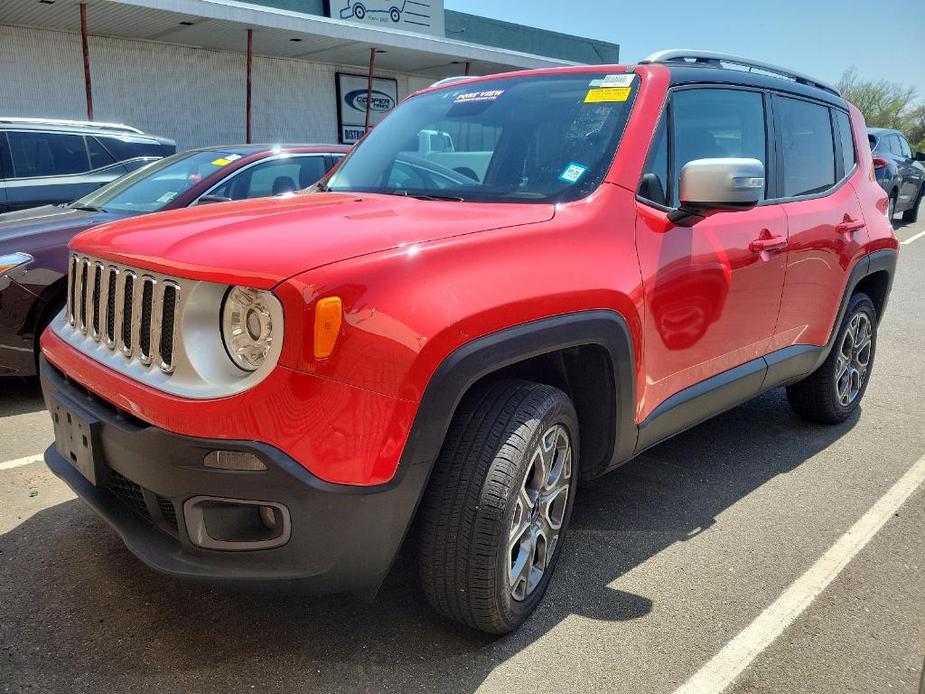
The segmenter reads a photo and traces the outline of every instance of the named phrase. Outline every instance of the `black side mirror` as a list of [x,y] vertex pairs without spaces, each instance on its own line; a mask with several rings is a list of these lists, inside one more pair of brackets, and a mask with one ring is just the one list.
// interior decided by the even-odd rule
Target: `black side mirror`
[[925,162],[925,152],[924,152],[919,151],[915,153],[915,157],[914,158],[916,161]]
[[215,195],[202,195],[196,202],[196,206],[200,205],[218,203],[227,202],[231,201],[231,198]]

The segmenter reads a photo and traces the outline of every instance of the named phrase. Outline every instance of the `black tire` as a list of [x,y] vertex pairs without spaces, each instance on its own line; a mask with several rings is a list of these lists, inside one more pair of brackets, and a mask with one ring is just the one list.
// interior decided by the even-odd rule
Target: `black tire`
[[923,193],[925,193],[925,183],[923,183],[912,207],[904,212],[902,216],[903,223],[913,223],[917,221],[919,208],[923,197]]
[[353,13],[356,18],[361,20],[365,17],[366,13],[366,8],[360,3],[355,4],[353,9]]
[[[419,529],[419,570],[424,591],[430,604],[441,614],[487,633],[504,634],[520,626],[541,601],[560,553],[577,489],[578,457],[578,424],[574,408],[568,397],[557,388],[525,381],[505,380],[478,387],[463,399],[451,424],[422,505]],[[530,512],[520,500],[528,481],[538,479],[534,458],[553,432],[560,443],[563,429],[567,433],[571,456],[556,457],[560,450],[557,446],[551,453],[566,479],[565,499],[555,512],[561,526],[533,588],[529,588],[540,543],[532,533],[520,533],[527,545],[513,541],[515,514],[524,522],[515,525],[526,528],[541,514]],[[518,558],[530,556],[530,569],[516,583],[525,593],[518,599],[509,576],[515,544]],[[557,464],[547,466],[555,471]]]
[[898,197],[896,191],[894,191],[889,194],[888,203],[887,219],[892,225],[895,215],[895,211],[897,203]]
[[34,336],[34,345],[35,372],[37,376],[39,372],[39,361],[41,354],[40,338],[43,332],[66,305],[66,297],[63,291],[61,294],[51,299],[42,312],[36,324],[36,330]]
[[389,12],[390,18],[394,23],[398,23],[401,18],[401,13],[399,9],[395,7],[392,7]]
[[[835,424],[845,421],[858,406],[866,390],[874,364],[877,335],[877,320],[875,306],[865,293],[855,293],[850,300],[830,353],[821,366],[802,381],[787,387],[787,395],[790,406],[799,415],[809,420],[826,424]],[[838,377],[841,371],[839,355],[843,353],[843,347],[846,343],[846,336],[856,316],[863,316],[870,328],[870,344],[865,372],[860,376],[856,392],[847,403],[839,400]]]

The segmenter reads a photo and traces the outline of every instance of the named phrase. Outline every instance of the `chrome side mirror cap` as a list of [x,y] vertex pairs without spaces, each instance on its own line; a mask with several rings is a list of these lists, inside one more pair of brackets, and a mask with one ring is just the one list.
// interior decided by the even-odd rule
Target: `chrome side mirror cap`
[[706,210],[746,208],[756,205],[764,196],[765,182],[764,166],[761,161],[751,158],[710,158],[693,160],[684,165],[680,174],[679,197],[682,207]]
[[755,206],[764,196],[765,184],[764,164],[760,161],[752,158],[706,158],[693,160],[684,165],[680,172],[679,191],[680,207],[669,212],[668,219],[679,226],[692,226],[712,211],[748,209]]

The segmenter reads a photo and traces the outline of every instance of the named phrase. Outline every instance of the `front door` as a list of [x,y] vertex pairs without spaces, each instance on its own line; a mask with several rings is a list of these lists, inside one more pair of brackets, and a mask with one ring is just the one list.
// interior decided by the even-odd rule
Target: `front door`
[[673,90],[666,116],[668,124],[660,127],[653,145],[641,196],[664,197],[652,204],[641,201],[638,206],[636,237],[645,295],[644,360],[647,375],[643,403],[637,416],[640,421],[673,394],[764,355],[775,330],[785,271],[787,220],[779,205],[760,205],[750,210],[715,212],[691,227],[674,226],[667,218],[667,208],[676,207],[680,167],[696,158],[751,157],[768,164],[765,94],[747,89],[699,87]]

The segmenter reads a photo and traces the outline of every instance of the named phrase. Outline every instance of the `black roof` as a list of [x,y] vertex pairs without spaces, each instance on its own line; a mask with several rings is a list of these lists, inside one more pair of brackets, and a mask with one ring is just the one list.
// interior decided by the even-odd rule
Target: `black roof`
[[90,122],[84,123],[49,120],[45,121],[37,119],[33,120],[28,119],[20,120],[16,118],[0,118],[0,130],[16,130],[23,131],[34,130],[39,131],[68,133],[84,135],[95,135],[121,138],[142,139],[157,143],[174,142],[169,139],[135,130],[110,127],[102,124],[98,126]]
[[666,62],[661,64],[670,70],[672,86],[701,83],[740,85],[785,92],[822,101],[842,108],[846,108],[846,100],[828,90],[780,77],[747,70],[718,67],[714,65],[690,63],[676,64]]

